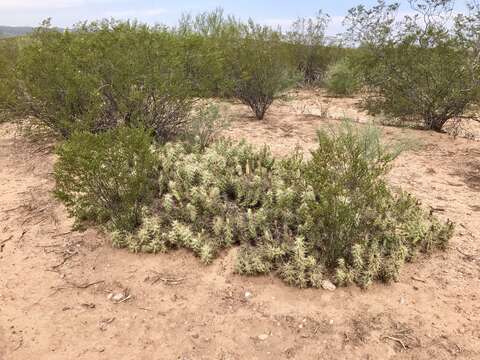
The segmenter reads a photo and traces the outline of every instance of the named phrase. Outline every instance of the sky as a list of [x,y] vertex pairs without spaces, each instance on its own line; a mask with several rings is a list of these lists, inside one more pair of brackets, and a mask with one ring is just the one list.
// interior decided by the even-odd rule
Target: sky
[[127,19],[137,19],[144,23],[174,25],[183,13],[197,13],[214,9],[220,7],[224,9],[226,14],[232,14],[245,20],[251,18],[257,22],[274,26],[279,25],[286,29],[297,17],[311,17],[320,9],[331,15],[332,19],[328,31],[331,36],[344,30],[341,24],[344,16],[350,8],[360,4],[368,6],[375,4],[376,0],[240,0],[132,0],[0,0],[0,25],[21,26],[38,26],[42,20],[51,17],[53,26],[64,27],[69,27],[78,22],[106,18]]

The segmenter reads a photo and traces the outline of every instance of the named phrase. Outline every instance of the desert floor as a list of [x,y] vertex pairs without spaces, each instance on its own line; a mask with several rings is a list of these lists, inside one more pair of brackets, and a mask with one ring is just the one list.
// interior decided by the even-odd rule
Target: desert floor
[[[405,267],[398,282],[389,285],[375,284],[367,292],[354,287],[336,289],[332,292],[312,289],[302,290],[288,287],[273,277],[248,278],[233,274],[234,250],[224,254],[207,268],[188,252],[180,251],[159,255],[139,255],[111,248],[107,236],[94,229],[75,233],[64,207],[50,194],[54,185],[52,170],[55,158],[48,143],[31,143],[12,123],[0,124],[0,360],[111,359],[220,359],[480,359],[480,141],[417,130],[381,127],[387,141],[407,139],[417,145],[397,159],[389,177],[391,185],[411,192],[443,219],[449,218],[456,223],[456,233],[447,251],[433,254]],[[299,92],[274,105],[264,121],[253,120],[243,105],[228,105],[233,121],[226,135],[236,139],[244,138],[256,145],[268,144],[279,157],[298,147],[307,152],[315,146],[316,128],[338,126],[341,118],[348,117],[360,123],[373,120],[357,110],[354,99],[328,99],[317,94]],[[119,294],[122,301],[112,301],[111,294]]]

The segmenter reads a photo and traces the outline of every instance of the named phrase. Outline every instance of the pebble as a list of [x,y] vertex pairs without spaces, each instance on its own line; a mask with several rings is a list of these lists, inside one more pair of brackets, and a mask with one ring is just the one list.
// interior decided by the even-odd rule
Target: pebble
[[258,339],[262,341],[264,341],[268,339],[269,335],[265,334],[262,334],[258,336]]
[[113,301],[115,302],[119,302],[125,299],[126,297],[126,295],[122,292],[118,293],[111,293],[108,295],[108,299]]
[[324,290],[333,291],[337,290],[336,289],[336,286],[331,282],[328,280],[324,280],[321,285]]

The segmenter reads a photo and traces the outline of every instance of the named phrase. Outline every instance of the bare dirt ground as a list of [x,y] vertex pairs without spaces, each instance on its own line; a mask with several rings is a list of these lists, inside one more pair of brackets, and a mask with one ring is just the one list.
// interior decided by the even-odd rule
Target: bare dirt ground
[[[50,195],[54,184],[51,174],[54,157],[46,146],[29,143],[12,124],[2,124],[0,128],[0,360],[56,359],[341,359],[480,359],[480,142],[427,132],[384,127],[385,137],[414,139],[420,147],[401,156],[389,177],[391,184],[411,192],[441,217],[452,219],[458,225],[449,249],[405,267],[399,282],[390,285],[376,284],[366,292],[354,287],[333,291],[289,288],[273,277],[245,278],[232,273],[233,250],[206,268],[188,252],[179,251],[164,255],[138,255],[111,248],[107,237],[95,230],[73,233],[65,209]],[[318,127],[339,125],[337,120],[324,120],[325,116],[340,118],[346,116],[362,121],[368,118],[352,108],[354,100],[307,100],[299,94],[294,100],[277,103],[264,122],[252,121],[243,106],[232,106],[236,119],[227,135],[237,138],[243,137],[256,145],[269,144],[277,155],[284,155],[297,146],[307,150],[315,146],[315,131]],[[318,102],[329,102],[328,115]]]

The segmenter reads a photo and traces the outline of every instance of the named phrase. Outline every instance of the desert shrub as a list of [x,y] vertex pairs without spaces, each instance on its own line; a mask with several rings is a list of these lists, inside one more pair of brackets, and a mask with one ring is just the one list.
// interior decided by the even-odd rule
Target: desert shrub
[[350,96],[354,94],[359,88],[359,84],[357,79],[357,75],[354,70],[348,59],[346,58],[341,60],[329,66],[329,67],[326,73],[325,85],[327,90],[330,95],[337,96]]
[[187,74],[196,92],[198,97],[231,97],[232,80],[229,76],[227,59],[232,59],[235,55],[235,45],[244,32],[244,25],[233,16],[225,16],[222,8],[218,8],[213,11],[201,13],[195,16],[183,15],[175,31],[180,37],[181,46],[185,57],[182,61],[185,65]]
[[7,120],[10,115],[14,112],[14,106],[17,94],[17,84],[15,70],[18,57],[19,48],[16,39],[1,39],[0,42],[0,121]]
[[152,139],[148,131],[138,128],[122,127],[98,134],[76,132],[58,148],[59,157],[55,167],[54,175],[56,180],[55,195],[65,203],[70,214],[78,220],[92,220],[98,223],[112,222],[114,228],[132,231],[140,224],[142,207],[149,204],[158,189],[157,180],[157,158],[152,148]]
[[336,48],[327,44],[325,33],[327,27],[330,21],[329,15],[320,11],[312,18],[298,18],[293,24],[291,28],[285,35],[285,40],[288,47],[288,53],[293,65],[298,69],[302,76],[304,83],[308,85],[318,85],[323,82],[327,68],[335,57]]
[[114,244],[134,251],[163,252],[177,248],[188,248],[208,264],[225,248],[241,245],[236,262],[236,271],[241,274],[253,275],[274,273],[291,285],[300,287],[319,286],[327,277],[342,285],[353,282],[365,287],[375,280],[391,281],[396,278],[402,264],[413,259],[416,253],[445,247],[453,228],[450,223],[444,224],[424,212],[416,200],[405,194],[393,194],[383,179],[397,153],[381,145],[377,132],[371,129],[360,131],[348,126],[335,134],[319,132],[319,148],[313,152],[311,160],[305,160],[299,152],[283,159],[275,159],[267,149],[259,151],[244,143],[236,144],[224,140],[214,143],[202,151],[182,143],[168,143],[159,150],[160,190],[157,205],[149,210],[137,231],[133,233],[118,231],[113,238]]
[[390,150],[380,142],[378,131],[374,127],[360,131],[348,126],[336,134],[318,133],[319,148],[312,152],[312,158],[307,165],[306,176],[316,196],[315,201],[310,203],[309,214],[315,221],[311,229],[312,233],[308,238],[315,239],[315,250],[321,252],[327,268],[337,270],[337,282],[341,284],[351,281],[366,287],[374,280],[379,279],[387,281],[397,278],[399,267],[407,260],[412,258],[418,249],[429,250],[436,247],[443,248],[451,235],[452,227],[450,223],[443,225],[422,210],[415,199],[405,193],[395,194],[388,188],[384,178],[390,167],[391,161],[399,154],[399,150]]
[[346,20],[349,33],[360,47],[355,61],[367,90],[364,104],[372,114],[383,113],[388,116],[409,120],[413,118],[423,122],[425,128],[440,131],[448,120],[462,115],[469,106],[479,100],[480,84],[478,77],[478,60],[475,42],[462,40],[473,29],[469,22],[457,21],[457,25],[452,27],[450,23],[454,1],[440,1],[414,0],[410,2],[414,15],[405,17],[400,21],[396,21],[396,15],[399,8],[398,3],[388,5],[383,1],[379,1],[377,5],[370,9],[360,6],[350,10]]
[[227,117],[221,114],[218,106],[211,104],[205,104],[207,105],[199,106],[193,110],[190,116],[183,138],[188,142],[196,146],[200,150],[204,149],[220,137],[220,133],[224,130],[228,128],[229,124]]
[[187,76],[181,56],[182,50],[176,37],[164,29],[128,22],[120,22],[112,20],[80,24],[70,31],[61,32],[51,29],[47,23],[35,32],[32,43],[21,52],[20,67],[23,83],[27,93],[28,112],[65,137],[69,137],[76,130],[98,133],[125,124],[140,124],[154,132],[158,140],[168,140],[183,131],[192,105],[192,87]]
[[234,51],[230,53],[226,63],[229,69],[228,75],[231,80],[231,89],[232,95],[251,108],[257,119],[261,120],[276,97],[293,85],[297,79],[296,75],[289,66],[283,47],[280,41],[280,35],[266,27],[262,27],[251,23],[245,31],[245,35],[237,40]]

